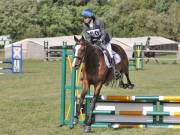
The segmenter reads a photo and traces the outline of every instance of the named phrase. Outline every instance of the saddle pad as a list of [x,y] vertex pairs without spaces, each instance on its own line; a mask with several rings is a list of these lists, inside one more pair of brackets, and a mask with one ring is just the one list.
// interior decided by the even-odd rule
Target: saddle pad
[[[120,63],[121,59],[121,58],[114,50],[113,53],[113,57],[115,61],[115,65],[116,64]],[[113,67],[112,66],[109,61],[107,56],[104,51],[103,51],[105,62],[107,67],[109,68]]]

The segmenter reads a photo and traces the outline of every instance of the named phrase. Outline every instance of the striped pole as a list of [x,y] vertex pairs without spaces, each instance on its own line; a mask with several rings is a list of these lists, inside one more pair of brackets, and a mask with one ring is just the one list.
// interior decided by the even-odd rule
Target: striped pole
[[12,68],[2,67],[0,67],[0,70],[12,70]]
[[180,125],[175,125],[161,124],[158,125],[154,124],[114,124],[113,123],[112,128],[116,129],[121,128],[170,128],[179,129],[180,127]]
[[180,102],[180,96],[159,96],[159,101],[169,101],[176,102]]
[[[104,101],[133,101],[131,96],[101,96],[97,99]],[[86,99],[92,99],[93,97],[94,96],[88,95],[86,95]]]
[[137,55],[136,60],[137,58],[136,63],[136,69],[140,69],[140,46],[137,46],[136,49],[136,53]]
[[161,112],[145,111],[117,111],[101,110],[94,110],[93,113],[95,114],[108,115],[112,114],[113,115],[120,115],[135,116],[175,116],[179,117],[180,116],[180,112]]
[[[180,96],[99,96],[96,106],[96,110],[93,111],[95,117],[95,123],[91,126],[94,127],[99,127],[128,128],[180,128]],[[86,96],[87,100],[92,98],[91,94]],[[137,105],[137,109],[135,106],[132,105]]]
[[121,128],[142,128],[146,127],[146,125],[136,124],[130,124],[132,125],[128,124],[114,124],[113,123],[112,128],[116,129]]
[[[165,101],[176,102],[180,102],[180,96],[101,96],[97,99],[104,101],[155,101],[153,102],[158,101]],[[94,97],[90,95],[86,95],[86,99],[90,99]]]

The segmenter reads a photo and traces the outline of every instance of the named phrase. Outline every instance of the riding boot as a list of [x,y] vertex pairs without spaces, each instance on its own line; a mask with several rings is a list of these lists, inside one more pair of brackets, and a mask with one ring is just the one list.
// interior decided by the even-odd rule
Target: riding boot
[[120,77],[120,72],[117,70],[115,64],[116,66],[114,58],[113,59],[112,57],[111,62],[112,65],[114,78],[117,79]]

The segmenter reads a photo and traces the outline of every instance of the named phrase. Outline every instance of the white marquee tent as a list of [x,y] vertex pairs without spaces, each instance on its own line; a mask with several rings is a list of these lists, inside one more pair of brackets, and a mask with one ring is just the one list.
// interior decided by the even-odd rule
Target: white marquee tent
[[[56,37],[38,38],[32,38],[26,39],[13,43],[13,45],[22,45],[23,51],[23,59],[44,59],[45,57],[44,45],[44,41],[48,42],[49,47],[56,46],[61,46],[63,41],[67,42],[68,45],[75,45],[74,36],[63,36],[61,37]],[[125,50],[129,58],[130,57],[132,56],[133,46],[135,44],[141,44],[145,45],[148,37],[147,36],[145,37],[125,38],[112,38],[112,43],[115,43],[123,47]],[[150,36],[151,40],[150,41],[150,46],[162,46],[166,46],[166,48],[164,48],[163,49],[170,50],[177,50],[178,42],[173,41],[163,37]],[[11,48],[12,44],[10,44],[5,46],[5,57],[7,58],[11,56]]]

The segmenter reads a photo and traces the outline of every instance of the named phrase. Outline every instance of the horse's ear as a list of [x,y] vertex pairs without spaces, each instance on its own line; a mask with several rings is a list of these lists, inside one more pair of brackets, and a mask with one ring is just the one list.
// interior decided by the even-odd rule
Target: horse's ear
[[78,42],[79,40],[74,34],[74,38],[75,42]]
[[85,40],[84,36],[83,35],[81,38],[84,42]]

